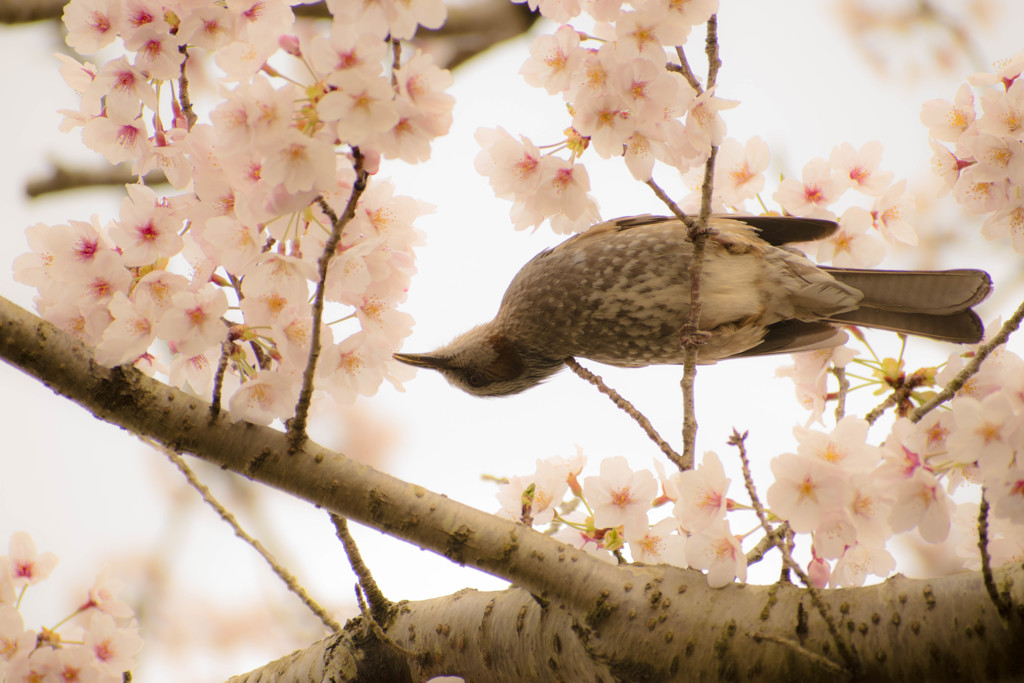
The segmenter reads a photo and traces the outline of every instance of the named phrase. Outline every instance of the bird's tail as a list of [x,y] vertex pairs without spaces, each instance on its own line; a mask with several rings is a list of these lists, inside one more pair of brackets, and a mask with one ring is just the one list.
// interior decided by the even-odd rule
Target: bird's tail
[[976,343],[982,339],[984,331],[981,321],[971,307],[983,300],[991,290],[991,279],[984,271],[969,269],[941,271],[892,271],[833,268],[825,268],[838,281],[862,291],[864,297],[856,309],[828,317],[829,321],[884,329],[958,343]]

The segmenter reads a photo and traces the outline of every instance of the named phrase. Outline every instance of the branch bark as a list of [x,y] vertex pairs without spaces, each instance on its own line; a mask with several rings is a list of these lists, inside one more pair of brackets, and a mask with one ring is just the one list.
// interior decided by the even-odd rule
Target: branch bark
[[[107,369],[93,362],[90,350],[67,333],[0,298],[0,356],[104,420],[181,452],[188,453],[470,566],[511,581],[516,587],[496,594],[467,591],[429,601],[396,604],[384,626],[389,642],[383,643],[358,619],[350,620],[342,632],[240,680],[322,680],[332,674],[338,680],[417,680],[442,673],[493,681],[599,680],[664,681],[704,679],[765,680],[782,679],[849,680],[836,655],[834,643],[805,591],[792,585],[733,585],[713,591],[699,572],[665,566],[609,565],[528,528],[492,516],[354,462],[310,442],[290,456],[286,433],[210,415],[208,403],[126,368]],[[1004,621],[991,603],[979,573],[967,573],[926,581],[895,577],[876,587],[822,591],[822,599],[849,640],[865,680],[998,680],[1024,677],[1024,661],[1016,652],[1023,639],[1024,567],[1013,566],[994,571],[994,580],[1013,607]]]

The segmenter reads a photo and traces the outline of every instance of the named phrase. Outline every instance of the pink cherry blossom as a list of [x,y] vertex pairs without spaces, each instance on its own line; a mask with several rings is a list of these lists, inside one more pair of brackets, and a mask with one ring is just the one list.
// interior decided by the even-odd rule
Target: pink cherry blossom
[[992,506],[993,514],[1019,523],[1024,517],[1024,466],[1018,464],[989,481],[986,494]]
[[634,538],[627,538],[631,556],[634,562],[646,564],[670,564],[676,566],[686,566],[685,546],[687,537],[680,535],[677,522],[673,519],[666,519],[657,523],[645,532],[642,536]]
[[541,155],[539,149],[526,137],[517,140],[501,127],[494,129],[477,129],[475,137],[482,149],[475,159],[476,171],[488,178],[496,196],[508,199],[528,196],[536,191],[541,181]]
[[871,211],[874,226],[891,245],[900,242],[910,245],[916,245],[918,241],[915,229],[904,216],[912,211],[909,201],[906,197],[906,181],[902,180],[889,187],[874,202]]
[[172,297],[172,306],[161,317],[156,326],[157,336],[170,342],[176,352],[187,357],[204,351],[211,346],[218,344],[226,338],[227,329],[221,318],[227,310],[228,306],[227,298],[223,290],[211,285],[203,288],[196,292],[190,291],[179,292]]
[[838,267],[866,268],[878,265],[884,258],[886,253],[886,245],[873,228],[872,216],[867,210],[857,206],[852,206],[847,209],[839,219],[839,228],[826,238],[815,243],[817,246],[816,261],[830,263]]
[[947,142],[954,142],[964,133],[975,118],[974,103],[974,96],[969,86],[965,84],[960,87],[952,104],[942,100],[931,100],[924,103],[920,117],[921,121],[929,130],[931,137],[937,140]]
[[838,509],[842,503],[844,486],[839,469],[820,459],[788,453],[775,458],[770,465],[776,481],[767,489],[766,498],[774,514],[789,521],[795,532],[812,532],[826,515]]
[[746,200],[755,198],[763,189],[765,182],[764,173],[770,161],[768,146],[761,138],[755,136],[743,144],[733,138],[726,138],[720,146],[715,166],[715,174],[714,191],[719,199],[724,205],[732,207],[741,207]]
[[869,471],[881,461],[881,453],[877,448],[866,443],[868,425],[866,421],[853,415],[841,419],[831,434],[827,434],[798,426],[793,431],[799,445],[796,452],[802,457],[815,459],[836,466],[849,473]]
[[1009,238],[1013,249],[1018,253],[1024,253],[1024,198],[1016,198],[1007,202],[999,209],[993,212],[981,226],[981,233],[987,240],[999,240]]
[[155,326],[160,312],[146,301],[140,302],[131,300],[122,292],[116,292],[108,305],[113,320],[106,328],[96,349],[95,358],[98,363],[111,367],[126,363],[132,363],[141,356],[145,354],[156,337]]
[[875,141],[864,144],[858,151],[848,143],[844,143],[832,150],[829,161],[840,177],[847,178],[853,188],[866,195],[877,196],[891,184],[893,177],[893,172],[881,172],[877,169],[880,163],[883,149],[880,142]]
[[151,147],[146,125],[140,113],[140,105],[134,105],[123,100],[113,100],[105,109],[105,115],[95,117],[86,123],[82,132],[82,140],[89,148],[102,154],[112,165],[131,160],[141,160],[147,156]]
[[970,397],[957,397],[950,404],[955,423],[948,441],[949,454],[959,463],[977,462],[985,476],[1000,476],[1010,466],[1018,447],[1024,445],[1024,437],[1020,426],[1022,417],[1014,408],[1008,396],[1000,391],[984,397],[981,401]]
[[862,586],[868,574],[884,577],[889,575],[895,567],[895,561],[891,554],[883,547],[861,544],[857,544],[847,549],[845,553],[837,560],[830,579],[830,584],[833,588]]
[[632,471],[624,457],[618,456],[601,461],[600,476],[585,477],[583,481],[584,493],[594,513],[594,523],[597,528],[611,528],[623,526],[626,538],[642,537],[648,527],[647,515],[651,502],[657,494],[657,483],[652,474],[647,470]]
[[66,43],[82,55],[94,54],[113,41],[121,28],[121,0],[73,0],[64,7],[63,21],[68,31]]
[[1024,84],[1018,78],[1006,90],[992,89],[986,90],[981,99],[984,113],[977,121],[978,129],[996,136],[1020,140],[1024,140]]
[[949,533],[953,504],[939,482],[931,472],[919,467],[909,477],[896,484],[893,491],[894,501],[889,521],[894,532],[905,531],[916,527],[923,538],[930,543],[937,543],[945,540]]
[[962,169],[955,183],[953,189],[954,199],[968,212],[974,214],[983,214],[995,211],[1003,207],[1007,200],[1009,187],[1007,181],[1002,180],[996,181],[986,180],[987,174],[985,169],[975,164]]
[[545,88],[551,95],[569,90],[573,75],[582,63],[586,51],[581,47],[578,33],[571,26],[563,25],[553,35],[541,34],[534,39],[530,47],[530,57],[523,65],[520,72],[526,82],[532,86]]
[[680,525],[691,533],[701,532],[720,519],[724,519],[728,503],[727,492],[730,481],[725,475],[720,459],[714,452],[709,451],[704,454],[701,464],[696,469],[679,472],[674,478],[675,497],[676,501],[673,512]]
[[290,415],[294,408],[300,388],[297,378],[281,372],[261,370],[252,378],[242,383],[232,396],[229,404],[232,417],[257,424],[268,425],[276,418]]
[[785,211],[794,215],[818,218],[832,219],[834,214],[827,208],[837,200],[847,182],[836,176],[832,166],[823,159],[816,159],[807,163],[802,172],[802,180],[787,178],[782,181],[773,197]]
[[85,646],[92,651],[95,660],[103,671],[120,676],[121,672],[128,671],[134,668],[135,657],[144,645],[136,626],[118,627],[113,617],[101,612],[93,613],[88,629],[85,634]]
[[716,522],[700,533],[691,536],[686,540],[685,553],[687,564],[693,568],[707,570],[708,585],[713,588],[723,587],[731,583],[737,578],[742,582],[746,580],[747,562],[739,540],[730,530],[728,521],[723,519]]
[[22,659],[27,659],[29,655],[35,648],[37,637],[35,632],[24,628],[23,618],[18,610],[10,604],[0,604],[0,674],[6,665]]
[[21,588],[38,583],[48,577],[58,562],[57,556],[49,552],[41,554],[37,552],[35,544],[30,535],[25,532],[15,532],[11,537],[9,543],[9,555],[5,557],[0,557],[0,565],[12,579],[16,588]]
[[149,187],[139,184],[127,185],[128,197],[122,201],[120,219],[109,231],[111,238],[121,251],[125,266],[133,267],[152,264],[159,259],[172,257],[181,251],[184,243],[178,232],[181,228],[181,222],[166,203],[158,200],[154,191]]

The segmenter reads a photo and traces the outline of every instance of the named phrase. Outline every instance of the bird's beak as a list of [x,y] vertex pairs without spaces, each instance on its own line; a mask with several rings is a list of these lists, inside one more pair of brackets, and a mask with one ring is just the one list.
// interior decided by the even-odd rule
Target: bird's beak
[[401,362],[412,366],[432,369],[437,370],[448,366],[446,359],[430,354],[416,354],[394,353],[393,358]]

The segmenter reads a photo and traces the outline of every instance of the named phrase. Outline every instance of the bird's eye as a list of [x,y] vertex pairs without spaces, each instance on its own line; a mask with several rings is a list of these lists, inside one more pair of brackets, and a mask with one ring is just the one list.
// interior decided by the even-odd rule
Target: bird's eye
[[475,388],[480,388],[485,386],[491,382],[483,373],[477,372],[471,372],[466,376],[466,380],[469,386]]

